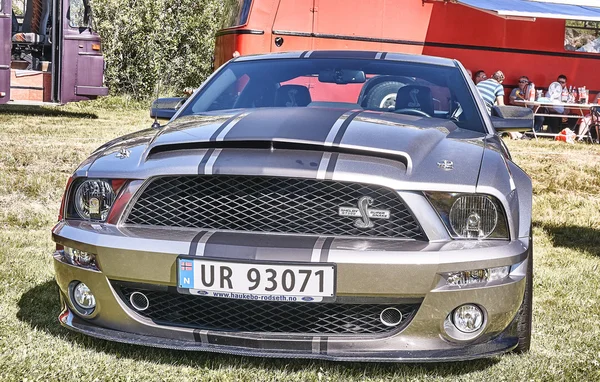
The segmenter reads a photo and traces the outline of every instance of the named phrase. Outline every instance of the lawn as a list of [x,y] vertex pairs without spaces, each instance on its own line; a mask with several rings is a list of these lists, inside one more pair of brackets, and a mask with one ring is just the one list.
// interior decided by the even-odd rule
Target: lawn
[[95,148],[111,138],[150,126],[147,109],[139,105],[109,98],[101,102],[76,104],[56,109],[0,108],[0,305],[0,381],[41,380],[127,380],[288,381],[468,380],[473,381],[572,380],[600,381],[600,145],[568,144],[550,141],[508,141],[514,160],[532,176],[534,187],[533,223],[535,248],[533,341],[530,353],[521,356],[509,355],[471,362],[427,364],[373,364],[291,360],[276,360],[163,350],[108,342],[73,333],[61,327],[56,320],[59,310],[57,290],[53,280],[51,228],[55,223],[64,185],[71,172]]

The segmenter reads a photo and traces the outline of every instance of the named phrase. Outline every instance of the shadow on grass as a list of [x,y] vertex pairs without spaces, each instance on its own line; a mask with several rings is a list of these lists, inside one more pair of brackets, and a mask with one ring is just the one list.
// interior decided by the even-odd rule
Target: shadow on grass
[[571,248],[587,252],[595,256],[600,257],[600,230],[588,227],[566,225],[536,224],[547,232],[549,233],[550,239],[555,247]]
[[57,318],[60,312],[58,290],[56,283],[52,280],[38,285],[25,292],[18,303],[19,310],[17,314],[18,319],[29,324],[33,328],[41,330],[75,344],[99,352],[140,361],[148,361],[171,365],[178,365],[199,368],[222,369],[242,369],[252,373],[270,372],[279,373],[321,372],[325,375],[335,374],[352,379],[377,378],[397,376],[402,378],[424,376],[432,377],[457,376],[487,369],[499,362],[500,357],[462,362],[409,364],[377,363],[340,363],[316,360],[282,359],[258,358],[209,353],[163,349],[124,344],[102,340],[69,331],[60,325]]
[[98,119],[98,115],[94,113],[84,112],[76,112],[64,110],[58,107],[33,106],[17,105],[0,105],[0,113],[9,113],[23,116],[58,117],[71,118],[75,118]]

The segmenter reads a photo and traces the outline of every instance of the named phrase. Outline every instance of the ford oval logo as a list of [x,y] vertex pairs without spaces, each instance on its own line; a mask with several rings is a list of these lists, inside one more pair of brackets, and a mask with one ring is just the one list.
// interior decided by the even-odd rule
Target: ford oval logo
[[307,296],[306,297],[302,297],[302,300],[305,301],[310,302],[308,301],[313,301],[314,299],[314,298]]
[[209,293],[205,291],[197,291],[197,294],[202,295],[206,295]]

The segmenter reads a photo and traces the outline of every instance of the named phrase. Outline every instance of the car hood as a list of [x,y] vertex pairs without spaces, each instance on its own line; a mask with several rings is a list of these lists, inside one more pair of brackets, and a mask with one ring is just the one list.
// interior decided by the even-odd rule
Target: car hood
[[[177,151],[196,148],[227,147],[243,148],[251,143],[286,143],[303,150],[341,152],[396,160],[405,164],[404,179],[421,182],[430,182],[434,170],[436,183],[458,183],[472,186],[476,184],[484,150],[485,134],[458,128],[453,122],[435,118],[428,118],[391,113],[327,108],[270,108],[207,113],[202,115],[180,117],[159,130],[145,130],[116,139],[97,149],[83,165],[91,173],[116,176],[115,172],[121,172],[125,178],[143,178],[144,169],[154,154],[167,151]],[[439,164],[450,162],[457,171],[448,171]]]

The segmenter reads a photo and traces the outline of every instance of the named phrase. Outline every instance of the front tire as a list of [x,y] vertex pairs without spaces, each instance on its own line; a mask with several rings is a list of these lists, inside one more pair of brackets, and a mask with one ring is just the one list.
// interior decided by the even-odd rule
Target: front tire
[[517,314],[517,330],[518,342],[517,347],[513,351],[514,353],[521,354],[529,351],[531,342],[532,320],[533,279],[533,240],[530,236],[530,241],[527,267],[525,292],[522,304]]

